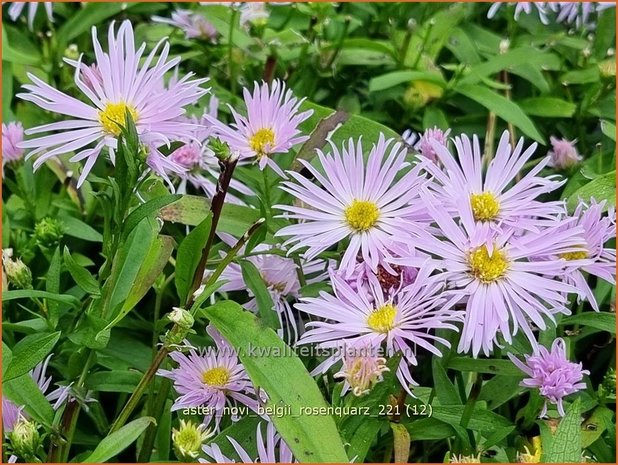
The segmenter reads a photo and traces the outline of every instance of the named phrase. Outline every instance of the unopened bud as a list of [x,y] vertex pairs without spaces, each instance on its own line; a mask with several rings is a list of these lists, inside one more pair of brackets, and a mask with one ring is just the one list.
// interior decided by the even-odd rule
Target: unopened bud
[[64,226],[62,222],[56,219],[48,217],[41,220],[35,225],[34,232],[34,237],[37,244],[42,247],[49,248],[53,248],[57,246],[64,233]]
[[70,59],[77,60],[79,57],[79,52],[78,48],[76,44],[71,44],[65,49],[64,54],[65,57]]
[[173,311],[168,314],[168,319],[174,323],[184,328],[191,328],[194,323],[194,318],[189,311],[178,307],[173,307]]
[[14,425],[13,429],[9,435],[10,442],[15,455],[25,458],[36,456],[37,451],[41,445],[41,439],[38,430],[38,426],[34,421],[28,420],[22,418]]
[[2,261],[4,272],[9,283],[19,289],[32,289],[32,275],[30,269],[18,258],[14,260],[11,258],[12,252],[9,248],[2,251]]

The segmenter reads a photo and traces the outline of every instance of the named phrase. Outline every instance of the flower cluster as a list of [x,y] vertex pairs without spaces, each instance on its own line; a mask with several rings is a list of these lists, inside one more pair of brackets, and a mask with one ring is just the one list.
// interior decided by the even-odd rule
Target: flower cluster
[[[559,23],[566,23],[574,26],[578,29],[594,29],[595,24],[594,18],[598,12],[615,6],[615,2],[517,2],[509,4],[514,5],[514,19],[517,21],[522,13],[529,15],[536,11],[542,23],[546,25],[550,23],[550,18],[554,15],[554,20]],[[487,18],[493,18],[504,2],[495,2],[490,8],[487,14]]]

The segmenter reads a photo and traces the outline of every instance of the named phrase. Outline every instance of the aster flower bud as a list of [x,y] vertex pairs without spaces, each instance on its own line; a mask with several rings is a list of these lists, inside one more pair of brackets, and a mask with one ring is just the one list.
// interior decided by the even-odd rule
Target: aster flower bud
[[510,40],[508,39],[504,39],[500,41],[499,46],[499,52],[500,54],[504,54],[508,52],[510,47]]
[[173,311],[168,314],[168,319],[180,327],[190,329],[194,323],[194,319],[190,312],[182,308],[177,307],[173,307]]
[[578,140],[569,141],[566,139],[561,139],[551,136],[550,141],[552,146],[552,150],[548,152],[550,159],[549,166],[560,169],[570,168],[580,162],[582,158],[579,154],[575,145]]
[[218,160],[224,161],[227,160],[231,157],[231,152],[230,148],[227,143],[223,142],[218,138],[212,138],[210,143],[210,147],[213,151]]
[[34,232],[34,237],[37,244],[42,247],[49,248],[53,248],[58,244],[64,233],[64,226],[62,222],[56,219],[48,217],[41,220],[35,225]]
[[206,425],[202,424],[197,425],[190,421],[180,420],[180,425],[178,429],[172,428],[172,440],[175,453],[178,459],[183,462],[194,462],[196,458],[200,455],[203,443],[213,436],[214,432],[206,428]]
[[65,57],[70,59],[77,60],[79,57],[79,52],[78,48],[76,44],[71,44],[65,49],[64,54]]
[[616,396],[616,371],[614,368],[610,368],[604,377],[601,386],[605,392],[611,395]]
[[12,258],[12,249],[5,249],[2,253],[2,263],[4,271],[3,275],[8,279],[8,283],[19,289],[32,289],[32,275],[30,269],[18,258],[14,260]]
[[601,61],[598,65],[600,73],[603,78],[615,78],[616,74],[616,62],[611,59]]
[[436,152],[433,146],[434,143],[438,143],[439,145],[446,146],[448,142],[448,137],[450,133],[450,129],[443,131],[436,126],[433,127],[426,130],[414,148],[422,154],[425,157],[437,163],[437,157]]
[[2,167],[9,163],[15,163],[19,161],[23,158],[24,152],[23,148],[19,148],[19,144],[24,141],[24,128],[20,122],[11,122],[7,124],[2,123]]
[[38,425],[33,421],[22,418],[14,425],[13,429],[9,435],[10,442],[13,450],[17,456],[25,458],[31,458],[36,455],[37,450],[41,445],[41,438],[38,431]]

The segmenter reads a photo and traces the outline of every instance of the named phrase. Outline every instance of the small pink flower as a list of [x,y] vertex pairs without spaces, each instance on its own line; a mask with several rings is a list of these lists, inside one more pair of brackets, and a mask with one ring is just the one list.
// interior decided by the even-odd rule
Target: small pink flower
[[24,130],[22,124],[19,122],[11,122],[7,124],[2,123],[2,163],[3,167],[8,163],[19,161],[23,158],[24,150],[18,146],[24,139]]
[[552,146],[552,150],[548,152],[550,159],[548,166],[560,169],[568,168],[580,162],[582,158],[578,152],[576,146],[577,139],[570,141],[566,139],[558,139],[551,135],[550,140]]
[[525,356],[525,363],[508,353],[508,355],[512,362],[520,369],[530,377],[521,381],[521,386],[529,388],[538,388],[541,394],[546,400],[539,418],[545,417],[547,413],[547,402],[557,405],[558,411],[561,416],[565,415],[563,404],[563,398],[585,388],[586,384],[582,381],[584,375],[589,375],[589,370],[582,370],[582,363],[572,363],[567,359],[564,340],[558,337],[553,343],[550,352],[543,346],[536,347],[533,354]]
[[430,128],[425,131],[418,142],[416,143],[415,147],[421,154],[423,156],[435,162],[438,161],[437,155],[432,143],[436,143],[442,146],[446,146],[448,142],[448,136],[451,131],[450,129],[443,131],[435,126],[434,128]]

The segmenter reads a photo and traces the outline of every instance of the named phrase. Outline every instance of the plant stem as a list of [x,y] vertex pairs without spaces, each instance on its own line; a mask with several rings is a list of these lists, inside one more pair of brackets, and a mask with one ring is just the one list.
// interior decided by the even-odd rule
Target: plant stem
[[[148,416],[155,418],[161,418],[168,397],[169,391],[172,385],[171,380],[166,378],[161,381],[156,399],[148,410]],[[137,462],[143,463],[149,461],[154,447],[154,444],[158,430],[159,423],[149,425],[146,431],[144,438],[139,454]]]
[[235,26],[238,15],[238,8],[232,8],[232,16],[230,22],[229,34],[228,39],[228,68],[230,83],[230,89],[233,95],[235,94],[236,88],[236,81],[234,71],[235,71],[233,61],[233,38]]
[[[464,408],[460,422],[461,426],[466,429],[472,416],[477,398],[480,393],[482,385],[482,377],[477,373],[473,373],[476,378],[472,387]],[[468,433],[470,444],[473,450],[470,452],[474,454],[476,447],[476,443],[473,432],[468,429]]]

